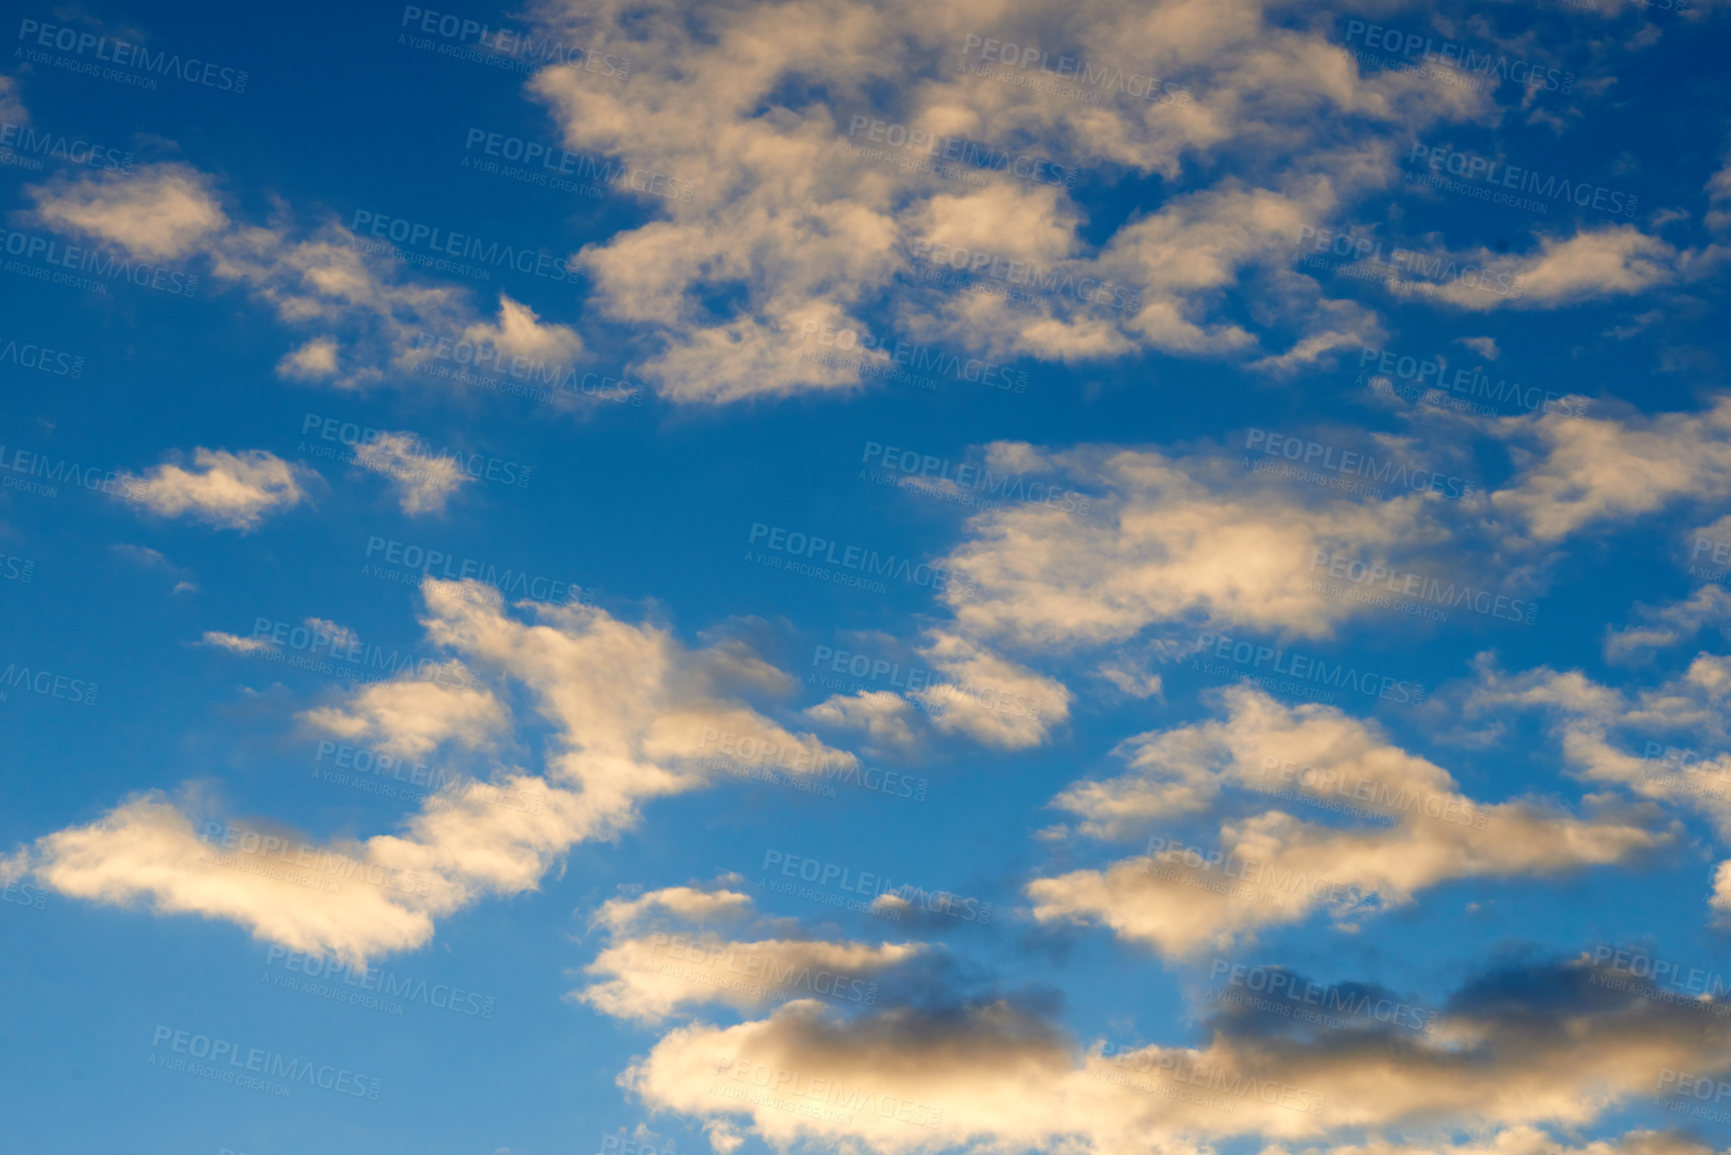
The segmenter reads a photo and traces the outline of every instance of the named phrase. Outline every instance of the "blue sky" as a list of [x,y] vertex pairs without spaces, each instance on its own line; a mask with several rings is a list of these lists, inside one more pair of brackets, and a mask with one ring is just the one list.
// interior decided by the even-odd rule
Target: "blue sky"
[[1731,1144],[1731,734],[1731,421],[1721,309],[1731,221],[1722,5],[867,4],[786,3],[257,9],[22,8],[0,76],[0,727],[7,752],[0,836],[8,1148],[144,1153],[1001,1151],[1699,1155]]

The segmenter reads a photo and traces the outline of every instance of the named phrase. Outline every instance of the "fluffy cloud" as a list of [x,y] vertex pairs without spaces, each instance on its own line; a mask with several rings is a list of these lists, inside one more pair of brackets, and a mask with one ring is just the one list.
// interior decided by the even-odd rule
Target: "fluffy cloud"
[[1009,505],[979,514],[969,521],[969,536],[946,560],[968,583],[968,597],[948,597],[959,629],[972,636],[1048,648],[1126,641],[1155,623],[1185,621],[1200,629],[1232,625],[1304,636],[1324,636],[1363,607],[1325,592],[1313,566],[1319,553],[1405,564],[1442,534],[1429,504],[1418,494],[1385,501],[1325,501],[1244,470],[1236,458],[1198,456],[1174,459],[1156,451],[1090,446],[1048,455],[1024,445],[996,444],[987,453],[995,468],[1051,472],[1088,491],[1101,491],[1087,519],[1073,519],[1054,506],[1033,503]]
[[[1259,342],[1220,306],[1247,281],[1268,278],[1252,295],[1274,301],[1298,336],[1268,367],[1300,365],[1371,331],[1375,322],[1350,302],[1322,301],[1314,282],[1285,270],[1299,227],[1330,218],[1354,197],[1388,186],[1395,170],[1388,132],[1493,116],[1491,101],[1468,86],[1438,86],[1398,69],[1362,76],[1346,50],[1321,34],[1268,20],[1254,2],[1224,8],[1099,6],[1065,12],[841,3],[818,5],[658,5],[544,8],[549,28],[640,61],[629,86],[597,85],[578,68],[543,68],[531,84],[562,124],[567,146],[614,155],[629,168],[705,177],[650,222],[581,253],[607,316],[660,329],[665,347],[637,368],[676,400],[711,401],[853,387],[881,356],[819,362],[811,335],[828,327],[859,330],[886,289],[896,292],[896,322],[910,337],[1005,356],[1079,360],[1153,348],[1193,355],[1238,355]],[[1163,81],[1136,97],[1105,89],[1100,100],[1072,100],[1045,87],[1016,85],[1013,68],[960,69],[968,37],[987,29],[994,37],[1043,46]],[[1064,189],[1078,171],[1162,176],[1169,187],[1159,206],[1090,246],[1081,237],[1083,215]],[[993,160],[937,166],[905,143],[908,131],[961,141]],[[1230,159],[1243,177],[1217,181],[1212,165]],[[718,318],[708,304],[725,291],[739,303]]]
[[1454,879],[1549,876],[1590,866],[1623,863],[1668,844],[1675,834],[1607,805],[1585,818],[1537,801],[1517,800],[1487,806],[1461,794],[1447,771],[1388,742],[1376,727],[1325,706],[1283,707],[1258,690],[1238,686],[1223,693],[1227,715],[1220,720],[1140,735],[1124,745],[1132,771],[1116,780],[1078,782],[1054,802],[1081,818],[1083,835],[1122,838],[1152,822],[1211,809],[1225,787],[1286,798],[1289,808],[1361,815],[1368,824],[1339,827],[1254,803],[1255,813],[1221,824],[1216,846],[1186,854],[1151,845],[1149,855],[1033,881],[1027,888],[1037,920],[1102,923],[1121,936],[1175,956],[1227,945],[1261,927],[1298,922],[1325,908],[1339,924],[1415,900],[1416,892]]
[[38,216],[47,224],[121,247],[135,256],[151,261],[180,260],[200,250],[211,238],[226,229],[230,222],[218,203],[211,178],[188,165],[176,162],[143,167],[130,174],[119,172],[92,173],[34,188]]
[[609,1016],[652,1023],[703,1004],[717,1003],[748,1011],[799,998],[820,995],[840,1003],[858,1005],[876,1002],[877,984],[869,980],[920,955],[926,948],[918,944],[873,944],[780,937],[741,940],[687,924],[720,918],[737,922],[750,914],[750,897],[736,891],[705,892],[682,886],[624,901],[610,900],[595,921],[610,928],[610,941],[585,971],[597,980],[571,995]]
[[[1038,1149],[1119,1155],[1149,1151],[1198,1155],[1233,1137],[1250,1136],[1282,1143],[1315,1142],[1336,1131],[1424,1129],[1440,1116],[1471,1130],[1583,1125],[1640,1096],[1652,1096],[1661,1067],[1713,1073],[1726,1067],[1727,1019],[1664,1003],[1637,979],[1624,991],[1600,984],[1590,963],[1524,967],[1476,978],[1448,999],[1440,1030],[1271,1028],[1228,1016],[1215,1018],[1203,1043],[1128,1047],[1109,1055],[1101,1042],[1080,1045],[1045,1016],[998,998],[935,1010],[898,1006],[849,1018],[810,999],[786,1004],[766,1018],[726,1027],[697,1023],[670,1031],[622,1079],[650,1108],[676,1111],[730,1137],[741,1127],[778,1149],[804,1144],[898,1155],[947,1149],[981,1152]],[[1636,1136],[1620,1149],[1633,1155],[1703,1155],[1696,1144]],[[1489,1144],[1496,1155],[1536,1155],[1537,1144],[1517,1138]],[[1591,1143],[1580,1155],[1611,1155],[1620,1148]],[[1375,1144],[1362,1150],[1393,1153],[1398,1147]],[[1456,1155],[1480,1149],[1442,1147]]]
[[428,453],[413,434],[384,432],[374,439],[356,447],[355,459],[364,468],[381,474],[388,478],[399,499],[403,511],[411,516],[443,512],[449,499],[461,485],[473,480],[453,458],[434,456]]
[[85,174],[30,187],[38,220],[147,260],[204,258],[218,282],[242,287],[294,329],[320,329],[281,359],[277,371],[285,377],[357,388],[413,372],[432,358],[436,342],[481,341],[504,362],[520,356],[529,364],[567,365],[584,347],[575,330],[567,325],[542,323],[531,309],[501,294],[495,322],[480,316],[463,291],[447,285],[420,283],[410,278],[403,260],[387,245],[358,237],[333,220],[310,231],[297,229],[284,213],[263,226],[231,220],[220,204],[213,178],[181,162],[141,165],[130,174]]
[[[554,732],[541,774],[497,766],[490,782],[453,782],[402,822],[401,831],[356,841],[320,840],[253,825],[236,846],[213,848],[194,819],[217,820],[209,811],[150,794],[129,800],[94,822],[43,836],[30,849],[29,862],[42,882],[71,897],[226,919],[283,946],[353,961],[419,945],[432,936],[436,919],[483,898],[532,890],[558,857],[577,841],[613,836],[633,825],[647,800],[705,786],[724,773],[708,763],[720,733],[731,732],[789,753],[794,771],[856,764],[853,756],[785,729],[735,695],[735,687],[758,690],[783,676],[735,645],[689,650],[659,626],[627,624],[594,607],[527,604],[533,623],[508,615],[495,592],[480,584],[428,581],[423,586],[428,636],[485,675],[522,685]],[[310,721],[417,752],[443,741],[483,745],[503,724],[503,707],[488,695],[395,682],[356,689],[346,703],[316,711]]]
[[459,663],[451,663],[431,680],[409,675],[363,687],[340,706],[316,708],[299,715],[310,726],[346,740],[415,757],[424,756],[449,740],[469,749],[489,748],[509,727],[509,711],[487,688],[474,684]]
[[1491,497],[1497,510],[1520,520],[1522,532],[1540,543],[1553,543],[1595,522],[1630,519],[1684,500],[1721,501],[1731,495],[1731,397],[1720,397],[1700,413],[1664,413],[1653,417],[1591,418],[1566,421],[1508,418],[1494,424],[1493,429],[1510,443],[1520,469],[1510,483]]
[[247,450],[238,454],[199,447],[194,450],[194,468],[190,470],[170,462],[155,467],[141,476],[123,475],[119,492],[124,500],[163,517],[188,515],[218,526],[246,531],[253,529],[269,514],[296,506],[306,495],[303,485],[310,472],[263,450]]

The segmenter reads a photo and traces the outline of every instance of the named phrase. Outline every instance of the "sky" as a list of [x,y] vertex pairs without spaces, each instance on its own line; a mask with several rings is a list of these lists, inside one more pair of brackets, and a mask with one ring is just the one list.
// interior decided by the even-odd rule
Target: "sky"
[[0,1148],[114,1155],[757,1155],[767,1152],[1233,1155],[1708,1155],[1731,1148],[1731,416],[1723,306],[1731,243],[1731,19],[1717,1],[1356,2],[598,2],[508,7],[23,4],[9,18],[0,101]]

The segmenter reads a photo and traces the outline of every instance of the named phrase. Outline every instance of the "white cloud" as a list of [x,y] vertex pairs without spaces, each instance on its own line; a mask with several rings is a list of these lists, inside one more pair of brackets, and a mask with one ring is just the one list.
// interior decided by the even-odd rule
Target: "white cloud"
[[199,447],[194,450],[194,467],[191,471],[173,462],[158,465],[141,476],[122,475],[120,494],[124,500],[167,518],[188,515],[218,526],[246,531],[256,528],[266,515],[296,506],[306,495],[303,485],[310,472],[263,450],[247,450],[238,454]]
[[[437,919],[484,898],[534,889],[556,860],[578,841],[616,836],[636,823],[640,806],[653,798],[698,789],[729,775],[707,763],[725,732],[787,752],[792,774],[858,762],[807,734],[793,734],[734,695],[734,687],[761,690],[771,669],[732,645],[690,651],[660,627],[622,622],[595,607],[523,603],[534,624],[511,617],[480,583],[426,581],[423,586],[428,637],[467,666],[522,685],[553,730],[542,775],[499,766],[488,783],[454,782],[405,819],[399,832],[350,841],[271,833],[284,844],[350,862],[341,888],[329,890],[330,871],[300,866],[284,871],[268,849],[213,858],[188,811],[154,794],[128,800],[96,821],[41,837],[30,850],[31,867],[45,884],[71,897],[226,919],[287,948],[357,960],[421,945],[431,937]],[[394,681],[360,688],[309,720],[415,752],[445,741],[484,746],[503,725],[503,707],[489,696]]]
[[205,631],[199,644],[228,650],[235,653],[249,656],[253,654],[275,652],[278,647],[267,638],[248,638],[220,631]]
[[704,891],[678,886],[630,900],[609,900],[595,920],[610,929],[609,942],[585,971],[596,980],[571,996],[613,1017],[653,1023],[701,1004],[717,1003],[748,1011],[797,998],[823,996],[842,1004],[867,1005],[877,1000],[875,977],[920,955],[926,948],[918,944],[872,944],[783,937],[742,939],[686,924],[715,920],[740,921],[752,913],[749,897],[734,891]]
[[[1156,853],[1033,881],[1027,888],[1039,921],[1099,922],[1121,936],[1175,956],[1228,945],[1262,927],[1297,922],[1324,908],[1342,925],[1392,906],[1411,904],[1417,892],[1456,878],[1549,876],[1590,866],[1623,863],[1668,844],[1675,834],[1595,799],[1594,812],[1583,818],[1552,805],[1523,799],[1487,805],[1462,794],[1444,769],[1389,743],[1377,727],[1325,706],[1282,707],[1259,690],[1236,687],[1224,692],[1225,718],[1132,737],[1120,750],[1130,758],[1130,772],[1113,780],[1077,782],[1054,801],[1083,820],[1080,833],[1097,838],[1121,839],[1157,820],[1213,811],[1227,787],[1244,791],[1256,812],[1220,825],[1214,862]],[[1319,816],[1331,810],[1377,818],[1374,824],[1339,826],[1299,818],[1306,806]]]
[[383,432],[375,439],[355,447],[355,459],[363,467],[386,476],[397,493],[403,511],[410,516],[443,512],[450,498],[460,486],[472,480],[454,458],[434,456],[426,452],[414,434]]
[[113,172],[86,173],[75,179],[64,179],[30,189],[37,202],[37,215],[51,226],[75,231],[102,242],[118,245],[137,257],[153,261],[178,260],[194,254],[213,236],[230,226],[207,175],[183,163],[173,162],[141,167],[131,173]]
[[474,684],[460,663],[450,663],[432,680],[426,680],[421,671],[366,686],[340,706],[321,707],[301,713],[300,718],[312,727],[351,742],[422,758],[448,740],[470,749],[490,748],[511,724],[508,710],[488,689]]
[[[1083,1155],[1202,1155],[1239,1136],[1266,1144],[1316,1143],[1326,1151],[1331,1133],[1426,1131],[1441,1117],[1460,1132],[1480,1135],[1503,1128],[1578,1127],[1652,1093],[1658,1069],[1719,1070],[1731,1031],[1725,1020],[1648,999],[1645,984],[1626,994],[1598,990],[1591,966],[1581,962],[1482,976],[1450,998],[1443,1031],[1414,1033],[1391,1029],[1271,1031],[1221,1018],[1198,1044],[1129,1046],[1107,1055],[1102,1041],[1079,1044],[1046,1018],[998,998],[940,1010],[895,1006],[847,1017],[812,1000],[787,1003],[765,1018],[724,1027],[700,1021],[671,1030],[621,1078],[648,1106],[753,1135],[775,1149],[807,1147],[901,1155],[947,1150],[975,1153],[1048,1149]],[[1707,1155],[1683,1138],[1632,1136],[1621,1147],[1595,1142],[1577,1150],[1519,1135],[1477,1147],[1419,1142],[1409,1150],[1378,1139],[1353,1155],[1618,1155]]]
[[862,691],[852,694],[835,694],[804,712],[813,722],[865,732],[870,741],[881,746],[910,751],[916,744],[916,737],[909,723],[914,714],[914,708],[906,699],[891,691]]

